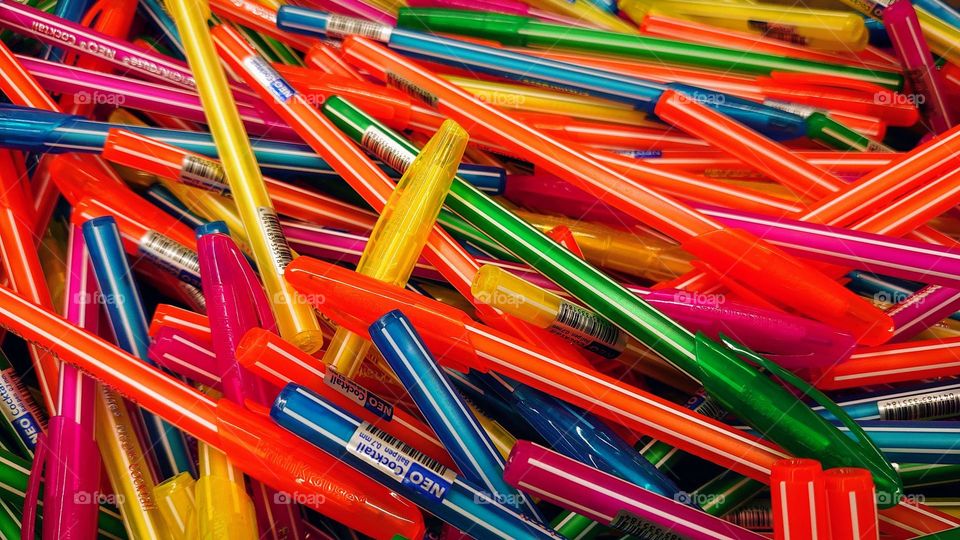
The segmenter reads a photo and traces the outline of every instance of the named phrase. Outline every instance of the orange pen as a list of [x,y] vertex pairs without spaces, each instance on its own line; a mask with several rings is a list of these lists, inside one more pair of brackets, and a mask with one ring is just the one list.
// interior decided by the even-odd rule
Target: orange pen
[[318,41],[312,45],[305,55],[304,61],[305,65],[325,72],[331,75],[339,76],[365,82],[366,80],[343,60],[336,49],[331,44]]
[[209,321],[204,315],[169,304],[158,304],[148,328],[148,333],[152,338],[162,328],[169,328],[190,334],[197,339],[208,342],[211,340]]
[[61,360],[70,362],[148,410],[170,421],[174,426],[223,451],[234,463],[251,476],[278,490],[294,495],[312,508],[362,533],[381,539],[389,539],[398,534],[417,539],[426,532],[422,516],[416,507],[400,496],[276,425],[264,413],[257,413],[225,399],[215,401],[183,383],[161,372],[47,310],[31,303],[5,288],[0,288],[0,325],[44,349]]
[[280,30],[276,25],[276,10],[266,6],[255,0],[210,0],[209,5],[214,14],[222,18],[243,26],[274,39],[301,51],[308,51],[319,41],[313,38]]
[[[344,39],[344,57],[382,80],[404,81],[400,85],[411,88],[464,126],[515,150],[538,166],[674,238],[689,252],[713,265],[717,272],[737,278],[760,293],[807,315],[844,328],[859,336],[870,334],[869,341],[882,341],[890,331],[887,316],[828,277],[814,270],[781,251],[770,248],[761,240],[741,232],[726,229],[687,206],[615,171],[578,151],[572,145],[559,143],[543,133],[522,124],[421,67],[374,42],[355,36]],[[810,287],[809,292],[800,292],[797,283]]]
[[[220,162],[127,130],[110,129],[101,155],[108,161],[142,170],[160,177],[223,195],[230,193]],[[279,213],[308,222],[341,228],[351,231],[369,231],[377,217],[370,212],[313,191],[270,178],[264,177],[269,195]]]
[[953,376],[960,374],[960,338],[943,338],[885,345],[855,351],[848,360],[829,369],[815,379],[815,385],[819,388],[830,390],[859,387]]
[[[688,172],[702,174],[706,172],[713,176],[724,176],[732,178],[744,178],[759,174],[741,158],[722,151],[698,151],[678,149],[669,149],[663,151],[657,161]],[[892,152],[845,152],[806,150],[792,152],[809,163],[834,175],[843,175],[860,176],[889,165],[900,156]],[[751,175],[751,170],[756,173]]]

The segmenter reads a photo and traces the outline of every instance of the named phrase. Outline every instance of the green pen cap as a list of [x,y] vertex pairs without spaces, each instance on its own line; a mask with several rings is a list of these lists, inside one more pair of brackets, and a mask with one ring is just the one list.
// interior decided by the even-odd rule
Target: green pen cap
[[533,18],[517,15],[466,10],[438,8],[416,8],[400,7],[397,17],[397,26],[411,30],[444,32],[451,31],[458,34],[483,38],[497,41],[505,45],[516,46],[525,46],[527,41],[522,31],[529,23],[536,22]]

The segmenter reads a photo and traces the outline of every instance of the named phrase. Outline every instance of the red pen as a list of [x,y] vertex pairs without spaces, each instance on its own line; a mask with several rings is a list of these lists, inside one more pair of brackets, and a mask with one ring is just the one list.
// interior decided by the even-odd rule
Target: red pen
[[812,540],[832,538],[828,523],[826,494],[824,490],[823,472],[819,462],[811,459],[788,459],[776,462],[772,467],[770,483],[771,503],[775,540]]
[[829,520],[830,538],[837,540],[876,540],[879,536],[878,520],[875,488],[869,471],[855,468],[839,468],[826,470],[822,476],[824,484]]

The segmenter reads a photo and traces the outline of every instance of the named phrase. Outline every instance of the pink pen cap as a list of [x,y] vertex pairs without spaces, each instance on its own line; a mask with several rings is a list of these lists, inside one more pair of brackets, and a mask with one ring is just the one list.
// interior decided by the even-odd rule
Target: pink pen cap
[[659,538],[685,538],[709,540],[724,539],[761,539],[763,536],[669,498],[659,495],[531,442],[520,440],[513,446],[503,474],[507,483],[531,495],[576,512],[600,523],[630,534],[660,534]]
[[200,339],[196,336],[171,327],[164,327],[157,331],[148,349],[148,356],[159,366],[197,383],[216,389],[220,388],[221,379],[216,361],[216,357],[209,342]]

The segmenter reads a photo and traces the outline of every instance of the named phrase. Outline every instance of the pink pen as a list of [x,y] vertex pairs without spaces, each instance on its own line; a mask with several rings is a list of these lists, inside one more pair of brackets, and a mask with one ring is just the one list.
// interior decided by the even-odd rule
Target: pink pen
[[945,90],[943,78],[934,63],[928,44],[925,39],[915,10],[911,2],[895,2],[883,10],[882,20],[902,65],[903,72],[914,94],[915,100],[925,121],[927,129],[934,134],[939,134],[949,129],[955,122]]
[[513,446],[503,475],[507,483],[525,492],[632,535],[711,540],[761,539],[765,537],[672,499],[651,492],[612,475],[528,441],[520,440]]
[[396,17],[391,13],[375,5],[358,0],[304,0],[304,3],[315,8],[330,12],[359,18],[384,23],[392,26],[396,25]]
[[[43,539],[48,540],[63,538],[93,538],[96,534],[99,507],[97,497],[91,495],[98,491],[100,480],[100,455],[94,436],[95,403],[97,388],[97,382],[72,365],[62,362],[60,372],[58,414],[50,418],[48,423],[45,490],[43,497],[44,502]],[[78,226],[74,225],[69,232],[65,303],[65,317],[78,327],[97,330],[99,316],[98,289],[93,276],[91,264]],[[76,496],[84,493],[89,495],[85,498]]]
[[[199,235],[197,245],[201,275],[212,339],[211,344],[217,360],[222,392],[226,398],[241,404],[249,400],[268,407],[277,392],[244,368],[236,361],[236,348],[242,337],[248,330],[259,327],[276,332],[276,325],[264,290],[244,255],[229,236],[217,233]],[[276,491],[251,478],[251,494],[258,518],[260,537],[278,540],[282,538],[300,539],[305,535],[298,508],[289,498],[280,497]]]
[[196,336],[171,327],[162,327],[154,334],[148,350],[148,356],[162,368],[169,370],[194,382],[219,390],[221,389],[221,378],[216,356],[209,341],[201,340]]

